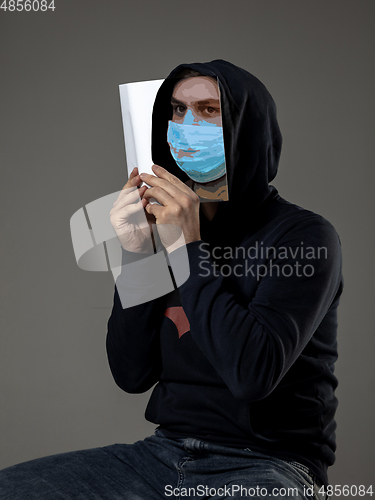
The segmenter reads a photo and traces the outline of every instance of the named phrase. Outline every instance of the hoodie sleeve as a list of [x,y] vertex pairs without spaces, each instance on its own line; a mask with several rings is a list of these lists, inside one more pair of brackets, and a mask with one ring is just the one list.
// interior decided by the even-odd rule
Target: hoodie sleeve
[[[129,393],[142,393],[151,388],[159,379],[162,368],[160,348],[160,324],[163,317],[162,310],[164,297],[163,292],[160,288],[160,275],[155,276],[155,267],[163,271],[163,261],[159,262],[160,258],[165,258],[163,253],[140,255],[122,250],[122,270],[116,282],[112,312],[107,325],[106,349],[110,368],[115,381],[120,388]],[[165,293],[169,292],[168,278],[173,290],[173,286],[167,266],[167,275]],[[144,279],[148,278],[148,286]]]
[[144,393],[158,381],[162,370],[159,335],[161,314],[158,310],[158,303],[161,299],[157,299],[123,310],[117,289],[115,287],[114,303],[111,315],[108,322],[108,329],[106,341],[107,356],[112,375],[117,385],[127,393]]
[[[182,305],[190,323],[192,337],[236,398],[251,401],[261,400],[271,393],[298,357],[318,327],[334,301],[341,293],[342,286],[341,263],[341,246],[339,238],[333,226],[323,218],[297,224],[281,236],[275,248],[280,251],[283,247],[289,249],[287,257],[279,253],[280,257],[273,259],[272,264],[284,269],[277,277],[276,267],[270,268],[271,262],[262,261],[267,267],[267,274],[259,261],[251,259],[244,263],[241,277],[233,278],[234,284],[238,280],[248,280],[234,286],[230,278],[222,276],[199,241],[192,242],[187,245],[190,268],[190,278],[179,288]],[[308,256],[306,251],[303,257],[297,254],[302,242],[305,250],[310,247],[320,251],[320,258]],[[171,260],[178,260],[178,249],[169,255]],[[199,264],[205,259],[204,273]],[[255,276],[244,271],[251,267]],[[262,277],[256,276],[258,264],[259,273]],[[296,261],[301,266],[296,269]]]

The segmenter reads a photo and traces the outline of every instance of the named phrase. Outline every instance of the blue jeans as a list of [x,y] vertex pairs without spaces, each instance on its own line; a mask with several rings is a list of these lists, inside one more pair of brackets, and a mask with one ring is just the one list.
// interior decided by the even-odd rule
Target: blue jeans
[[271,498],[320,500],[325,497],[319,495],[313,477],[304,465],[293,462],[288,462],[248,449],[237,449],[214,444],[191,438],[173,440],[166,437],[157,429],[154,435],[133,444],[121,444],[55,455],[19,464],[0,471],[0,500],[156,500],[196,498],[215,500],[234,498],[262,498],[266,496]]

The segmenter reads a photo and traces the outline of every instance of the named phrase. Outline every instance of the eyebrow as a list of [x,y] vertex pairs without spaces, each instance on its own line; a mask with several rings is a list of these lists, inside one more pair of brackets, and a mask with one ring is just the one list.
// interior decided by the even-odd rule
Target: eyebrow
[[[194,101],[194,104],[197,103],[202,105],[207,104],[216,103],[220,105],[220,100],[218,99],[208,99],[206,100],[202,100]],[[187,104],[183,102],[178,100],[173,97],[171,97],[171,103],[174,104],[178,104],[185,105]]]

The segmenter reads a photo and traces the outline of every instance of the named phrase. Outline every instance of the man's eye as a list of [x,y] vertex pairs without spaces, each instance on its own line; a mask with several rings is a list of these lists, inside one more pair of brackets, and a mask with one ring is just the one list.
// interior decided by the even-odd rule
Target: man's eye
[[203,114],[211,116],[212,115],[219,115],[220,113],[220,108],[218,108],[211,106],[205,106],[200,108],[200,112]]
[[172,106],[173,110],[173,113],[180,115],[184,114],[185,110],[186,110],[185,106],[179,105],[174,105]]

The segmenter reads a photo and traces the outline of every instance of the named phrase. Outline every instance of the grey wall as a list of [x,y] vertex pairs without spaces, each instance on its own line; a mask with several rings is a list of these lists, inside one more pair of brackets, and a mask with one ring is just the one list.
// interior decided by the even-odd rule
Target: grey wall
[[151,433],[155,427],[144,420],[144,410],[149,394],[129,396],[115,386],[108,368],[105,350],[106,326],[112,304],[114,285],[111,273],[86,272],[77,268],[71,243],[69,221],[72,214],[88,202],[121,189],[127,179],[118,86],[125,82],[162,78],[178,63],[224,58],[247,69],[263,81],[275,99],[285,144],[279,174],[274,183],[283,197],[325,216],[338,230],[343,245],[345,286],[339,317],[338,408],[337,462],[330,470],[331,484],[372,484],[374,464],[373,452],[375,411],[374,404],[375,372],[374,368],[373,289],[374,274],[373,195],[374,176],[373,167],[374,68],[372,58],[374,1],[310,0],[185,1],[55,0],[56,11],[47,13],[0,12],[1,265],[0,467],[49,454],[119,442],[132,442]]

